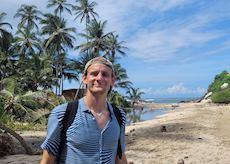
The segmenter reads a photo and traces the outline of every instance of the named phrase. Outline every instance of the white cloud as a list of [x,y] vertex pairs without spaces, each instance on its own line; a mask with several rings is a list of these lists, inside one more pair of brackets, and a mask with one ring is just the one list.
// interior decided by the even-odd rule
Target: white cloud
[[204,88],[198,87],[195,89],[193,89],[185,87],[183,83],[178,83],[180,84],[176,84],[167,88],[156,89],[150,88],[152,87],[148,88],[144,88],[140,90],[143,91],[146,95],[155,96],[165,96],[182,95],[201,95],[205,93],[206,93],[206,89]]
[[[101,16],[107,20],[108,20],[108,29],[111,31],[115,30],[119,33],[121,38],[127,42],[127,46],[132,57],[135,57],[149,62],[156,61],[163,61],[173,59],[180,56],[181,60],[186,61],[184,58],[191,54],[183,54],[182,51],[191,49],[192,48],[198,48],[205,45],[211,41],[218,39],[226,35],[226,31],[222,29],[219,32],[208,27],[221,19],[226,19],[229,14],[227,7],[223,8],[223,2],[202,2],[195,0],[191,1],[183,0],[154,0],[156,1],[148,0],[138,1],[128,0],[124,1],[120,0],[115,1],[105,0],[100,0],[98,3],[98,10]],[[182,14],[172,17],[168,17],[167,12],[169,11],[173,13],[179,9],[185,9],[188,13],[189,9],[192,12],[188,14]],[[223,12],[218,12],[218,9],[223,9]],[[194,57],[201,54],[192,54]],[[199,5],[200,10],[195,8]]]
[[184,94],[182,93],[188,93],[189,91],[189,89],[184,87],[183,84],[184,83],[178,83],[180,84],[173,85],[173,86],[166,89],[166,92],[170,94],[175,94],[180,93]]

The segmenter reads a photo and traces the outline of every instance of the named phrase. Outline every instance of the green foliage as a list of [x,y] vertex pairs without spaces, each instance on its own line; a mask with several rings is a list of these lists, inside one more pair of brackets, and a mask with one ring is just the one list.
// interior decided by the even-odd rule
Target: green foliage
[[214,81],[209,85],[208,92],[213,92],[212,96],[211,97],[212,102],[217,103],[230,103],[230,89],[229,87],[223,90],[222,91],[221,87],[224,83],[228,83],[230,86],[230,74],[226,71],[222,71],[220,74],[216,75]]
[[12,116],[7,113],[6,112],[4,109],[4,98],[0,96],[0,122],[4,123],[5,124],[10,124],[14,122],[13,117],[14,116]]
[[[8,22],[1,22],[6,13],[0,13],[0,29],[3,33],[0,37],[0,96],[2,96],[0,100],[0,121],[6,122],[6,125],[14,129],[28,128],[29,129],[35,127],[31,121],[42,115],[43,110],[47,113],[56,106],[63,103],[66,103],[66,99],[62,96],[57,96],[63,89],[63,83],[64,79],[73,80],[78,80],[79,73],[84,68],[84,64],[89,60],[85,57],[80,69],[79,64],[82,61],[74,61],[67,58],[68,50],[77,47],[81,48],[81,52],[88,54],[91,49],[94,55],[104,55],[115,63],[117,79],[116,87],[127,88],[130,83],[125,69],[123,69],[117,61],[117,53],[125,55],[123,43],[118,41],[118,36],[111,33],[105,33],[105,26],[107,21],[96,21],[95,16],[99,16],[94,10],[96,2],[89,3],[85,0],[81,0],[73,9],[77,18],[86,19],[86,33],[79,36],[86,38],[87,42],[78,46],[74,45],[76,30],[74,27],[67,27],[67,20],[61,16],[64,10],[71,13],[71,10],[67,8],[73,6],[64,2],[60,4],[55,1],[49,1],[47,7],[55,7],[55,14],[43,14],[33,5],[22,5],[14,16],[21,19],[15,35],[11,34],[6,27],[13,28]],[[131,105],[126,99],[117,92],[110,99],[122,108]],[[56,85],[56,95],[50,90]],[[37,26],[40,20],[40,27]],[[41,15],[44,15],[41,21]]]
[[124,96],[123,96],[119,93],[116,91],[112,90],[112,91],[109,96],[108,99],[111,103],[113,103],[117,106],[122,108],[126,108],[130,107],[130,103],[126,100]]
[[230,88],[228,88],[222,91],[219,91],[213,94],[211,98],[212,100],[212,102],[217,103],[230,103]]
[[222,71],[220,74],[216,75],[214,81],[210,84],[208,88],[208,92],[212,92],[214,93],[220,91],[221,91],[221,84],[222,86],[225,82],[226,83],[230,84],[230,74],[226,71]]

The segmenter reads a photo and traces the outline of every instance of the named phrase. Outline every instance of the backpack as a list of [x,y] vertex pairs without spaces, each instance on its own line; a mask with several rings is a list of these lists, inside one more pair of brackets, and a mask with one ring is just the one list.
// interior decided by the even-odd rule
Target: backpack
[[[66,142],[66,134],[67,130],[70,126],[72,124],[77,112],[78,108],[79,101],[78,100],[74,100],[76,101],[69,102],[62,121],[63,128],[61,132],[61,139],[59,149],[58,157],[58,161],[59,161],[63,148]],[[113,104],[111,104],[113,109],[113,111],[120,127],[121,129],[122,121],[122,116],[119,108],[118,108]],[[119,137],[118,144],[117,153],[120,159],[122,158],[121,142]]]

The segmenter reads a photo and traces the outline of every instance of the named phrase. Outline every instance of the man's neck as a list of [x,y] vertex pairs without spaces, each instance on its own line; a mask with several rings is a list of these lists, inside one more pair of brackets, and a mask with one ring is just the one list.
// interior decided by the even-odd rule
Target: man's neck
[[85,100],[86,105],[92,110],[100,112],[101,111],[106,110],[107,104],[107,96],[103,95],[97,95],[89,93],[86,93]]

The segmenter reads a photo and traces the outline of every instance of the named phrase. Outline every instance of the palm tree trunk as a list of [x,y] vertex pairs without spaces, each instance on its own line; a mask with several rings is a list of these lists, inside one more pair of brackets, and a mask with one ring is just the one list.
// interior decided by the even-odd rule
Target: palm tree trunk
[[[89,41],[88,34],[88,30],[87,26],[89,21],[86,17],[86,34],[87,38],[86,36],[87,41],[87,45]],[[87,48],[87,56],[89,54],[89,50]]]
[[64,77],[62,75],[61,80],[61,96],[63,91],[64,85]]
[[24,148],[26,152],[26,154],[31,155],[33,154],[31,147],[29,147],[25,141],[21,136],[11,129],[5,126],[4,124],[0,123],[0,129],[4,130],[5,131],[15,137],[20,143]]

